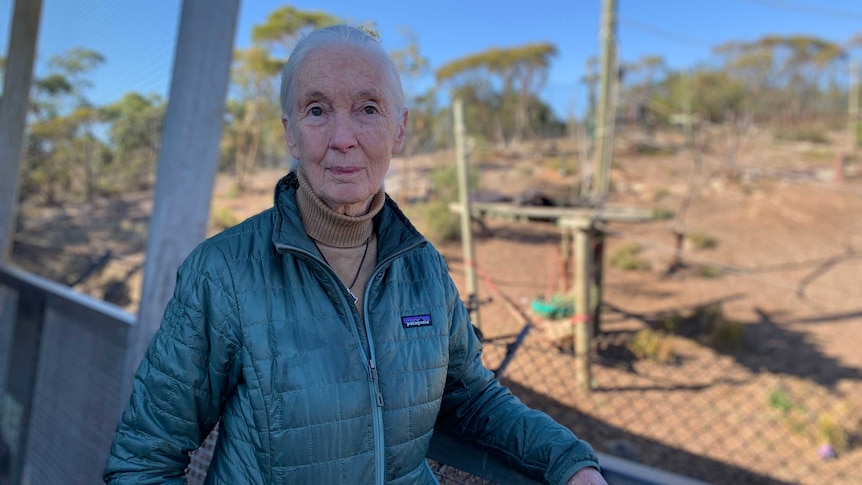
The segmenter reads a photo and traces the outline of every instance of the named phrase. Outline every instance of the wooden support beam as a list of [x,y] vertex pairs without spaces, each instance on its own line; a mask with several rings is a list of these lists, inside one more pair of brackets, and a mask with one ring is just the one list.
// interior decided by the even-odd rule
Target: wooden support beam
[[[651,212],[645,209],[622,206],[608,205],[598,209],[590,207],[542,206],[520,206],[508,203],[494,203],[472,202],[469,209],[474,217],[490,217],[508,220],[547,222],[556,223],[561,226],[570,225],[578,225],[580,220],[586,217],[599,221],[640,222],[651,220]],[[449,205],[449,210],[454,213],[461,214],[464,209],[460,203],[453,203]]]

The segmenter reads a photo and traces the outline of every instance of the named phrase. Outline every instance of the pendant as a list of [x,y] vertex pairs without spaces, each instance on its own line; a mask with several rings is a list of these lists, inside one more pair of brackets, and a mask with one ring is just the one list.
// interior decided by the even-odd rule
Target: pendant
[[353,299],[354,304],[356,304],[358,302],[358,298],[355,296],[350,288],[347,288],[347,290],[349,294]]

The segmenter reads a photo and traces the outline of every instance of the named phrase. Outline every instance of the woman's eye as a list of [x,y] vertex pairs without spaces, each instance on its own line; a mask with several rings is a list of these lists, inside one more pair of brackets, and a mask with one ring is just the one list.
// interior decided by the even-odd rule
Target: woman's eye
[[324,113],[323,112],[322,108],[318,107],[311,107],[313,108],[309,109],[309,113],[313,116],[320,116]]
[[366,106],[362,108],[362,109],[365,114],[374,114],[378,112],[377,108],[373,106]]

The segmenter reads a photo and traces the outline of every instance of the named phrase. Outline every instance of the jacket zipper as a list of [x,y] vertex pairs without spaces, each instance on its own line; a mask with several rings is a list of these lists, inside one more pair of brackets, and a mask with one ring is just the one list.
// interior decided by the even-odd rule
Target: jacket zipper
[[377,370],[373,360],[369,359],[369,368],[371,373],[371,377],[372,383],[374,387],[374,392],[376,395],[376,403],[378,407],[382,408],[384,405],[383,396],[379,389]]
[[[369,322],[368,301],[368,288],[366,287],[363,298],[364,324],[368,346],[368,354],[361,346],[358,346],[363,358],[367,357],[369,376],[369,387],[372,398],[372,416],[374,440],[375,470],[375,484],[383,485],[385,481],[385,442],[383,420],[384,399],[380,389],[373,338]],[[367,281],[373,281],[380,269],[390,262],[422,245],[425,241],[420,240],[379,262]],[[329,266],[314,254],[295,247],[277,246],[277,249],[286,250],[304,255],[321,265],[329,271],[340,286],[344,286]],[[352,325],[353,334],[357,342],[361,343],[356,326]],[[343,303],[349,302],[346,298],[347,292],[343,291],[345,298],[341,299]],[[355,309],[354,305],[347,303],[351,308],[351,313]]]
[[[379,379],[376,364],[376,358],[374,347],[373,335],[371,331],[368,298],[370,292],[366,283],[363,299],[364,326],[369,347],[369,355],[368,364],[372,396],[376,399],[376,406],[372,406],[374,442],[375,450],[375,483],[381,485],[385,484],[385,441],[383,421],[384,399],[380,390]],[[418,241],[378,263],[369,278],[368,282],[374,282],[381,268],[422,244],[425,241]]]
[[[367,321],[369,316],[366,310],[365,315],[365,328],[368,347],[367,351],[362,347],[356,323],[350,326],[354,337],[359,345],[357,346],[362,358],[366,360],[369,379],[369,389],[372,400],[372,424],[374,439],[374,449],[375,485],[383,485],[385,481],[385,453],[383,423],[383,397],[380,391],[378,376],[375,361],[373,338]],[[278,248],[306,256],[317,264],[322,266],[328,271],[339,286],[344,287],[331,267],[314,254],[295,247],[283,246]],[[355,306],[347,301],[347,291],[341,290],[345,297],[341,302],[350,306],[350,314],[355,310]],[[367,290],[364,297],[363,308],[367,308]],[[371,277],[376,273],[376,268]]]

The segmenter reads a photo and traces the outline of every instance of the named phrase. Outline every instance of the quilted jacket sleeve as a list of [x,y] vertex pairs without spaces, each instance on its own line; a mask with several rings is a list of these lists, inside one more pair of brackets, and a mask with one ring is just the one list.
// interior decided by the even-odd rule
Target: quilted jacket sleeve
[[543,483],[562,484],[578,470],[590,466],[598,468],[598,460],[592,448],[546,414],[526,406],[495,378],[492,372],[484,367],[481,358],[481,344],[472,329],[468,314],[457,293],[454,283],[449,279],[447,299],[451,309],[450,334],[450,359],[445,392],[437,425],[467,441],[474,442],[493,453],[497,458],[525,475]]
[[118,426],[104,476],[106,483],[116,484],[185,483],[184,473],[189,461],[188,453],[198,447],[217,422],[222,405],[234,388],[239,374],[239,339],[236,333],[236,302],[228,268],[220,252],[205,243],[194,252],[179,269],[175,292],[166,309],[161,325],[135,375],[131,398]]

